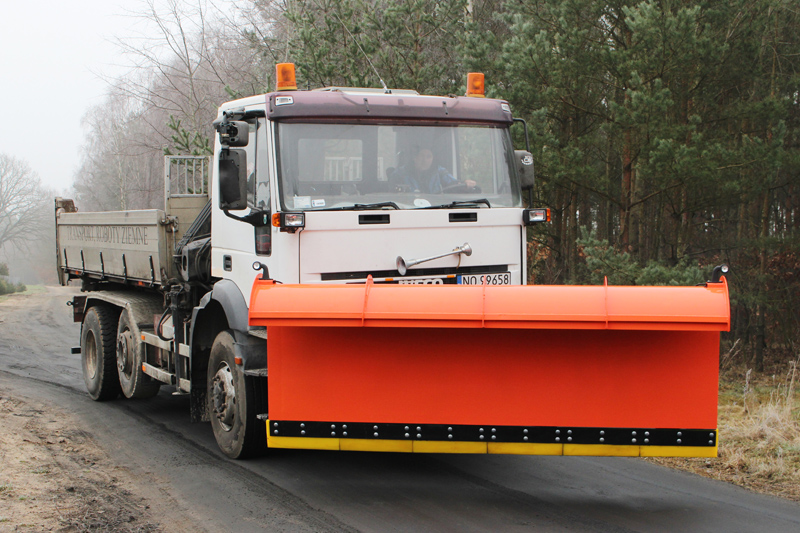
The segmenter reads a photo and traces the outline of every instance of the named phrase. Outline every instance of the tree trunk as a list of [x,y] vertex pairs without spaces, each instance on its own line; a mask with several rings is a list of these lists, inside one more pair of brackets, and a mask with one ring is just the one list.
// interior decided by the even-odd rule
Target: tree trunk
[[675,261],[680,260],[687,252],[691,238],[691,215],[689,205],[688,193],[685,186],[681,189],[680,212],[680,226],[678,232],[678,244],[676,248]]
[[[630,129],[624,134],[625,142],[623,149],[623,167],[620,209],[620,241],[623,251],[629,251],[630,245],[630,215],[632,179],[631,135]],[[626,102],[628,98],[626,95]]]
[[575,273],[575,266],[577,262],[577,251],[578,225],[578,193],[574,186],[570,196],[568,222],[568,226],[569,234],[567,246],[568,260],[567,271],[569,280],[574,282],[576,278]]
[[763,372],[764,368],[764,353],[766,346],[766,308],[765,301],[767,296],[765,286],[767,254],[767,239],[769,235],[769,223],[770,201],[771,194],[767,190],[762,198],[760,243],[759,260],[759,281],[760,285],[758,302],[756,312],[756,327],[754,361],[754,367],[757,372]]

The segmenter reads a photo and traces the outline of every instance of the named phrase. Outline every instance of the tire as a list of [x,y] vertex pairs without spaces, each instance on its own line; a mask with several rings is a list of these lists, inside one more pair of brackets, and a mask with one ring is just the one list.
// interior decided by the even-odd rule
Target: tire
[[217,335],[211,349],[207,374],[207,404],[208,414],[217,444],[223,453],[233,459],[241,459],[258,455],[266,451],[266,423],[257,419],[258,408],[264,405],[266,397],[263,379],[244,375],[240,366],[236,365],[234,359],[234,339],[231,331],[223,331]]
[[81,333],[81,349],[83,374],[88,393],[93,400],[100,401],[115,399],[121,393],[116,367],[116,353],[115,349],[117,316],[113,308],[105,305],[98,305],[90,308],[86,313],[83,321]]
[[128,310],[124,309],[120,315],[117,328],[116,343],[116,365],[121,391],[126,398],[149,398],[154,396],[159,392],[160,382],[154,380],[142,371],[142,363],[144,359],[144,346],[139,337],[139,330],[131,319]]

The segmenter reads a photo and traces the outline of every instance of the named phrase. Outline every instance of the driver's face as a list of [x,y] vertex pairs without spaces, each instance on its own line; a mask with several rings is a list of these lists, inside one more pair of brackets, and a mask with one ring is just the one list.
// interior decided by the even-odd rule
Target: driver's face
[[418,171],[423,171],[427,170],[431,167],[433,159],[433,155],[431,150],[423,148],[417,154],[414,159],[415,163],[415,166]]

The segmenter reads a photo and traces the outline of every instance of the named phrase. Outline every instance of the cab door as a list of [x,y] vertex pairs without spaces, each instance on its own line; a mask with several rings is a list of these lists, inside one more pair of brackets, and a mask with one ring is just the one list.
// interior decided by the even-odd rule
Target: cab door
[[235,282],[247,302],[249,302],[250,291],[257,272],[253,270],[253,262],[258,261],[267,265],[273,274],[273,228],[271,224],[271,215],[273,211],[272,159],[269,138],[269,122],[264,117],[245,120],[249,125],[248,144],[238,149],[238,165],[246,169],[247,208],[229,212],[236,217],[243,218],[259,213],[258,220],[243,221],[227,216],[220,207],[219,197],[219,163],[222,151],[218,142],[215,155],[216,169],[212,183],[212,193],[214,197],[212,217],[212,276],[223,279],[229,279]]

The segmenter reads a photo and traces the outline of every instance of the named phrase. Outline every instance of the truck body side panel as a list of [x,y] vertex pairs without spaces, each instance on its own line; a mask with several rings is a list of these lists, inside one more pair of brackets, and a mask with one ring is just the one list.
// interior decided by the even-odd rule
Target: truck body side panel
[[159,210],[138,210],[134,211],[78,213],[59,213],[57,217],[57,245],[61,261],[62,272],[72,277],[86,276],[99,280],[112,280],[156,287],[164,283],[163,274],[172,271],[172,258],[173,240],[170,232],[171,226],[165,224],[166,218],[164,212]]

